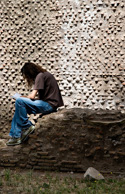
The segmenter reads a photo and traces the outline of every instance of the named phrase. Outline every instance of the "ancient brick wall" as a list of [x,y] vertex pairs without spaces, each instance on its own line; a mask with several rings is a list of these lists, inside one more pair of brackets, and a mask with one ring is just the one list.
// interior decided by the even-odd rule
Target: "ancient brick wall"
[[12,118],[14,107],[14,102],[10,96],[17,92],[24,94],[28,93],[25,83],[24,83],[20,74],[20,70],[25,61],[29,60],[42,65],[48,70],[55,75],[59,83],[66,107],[81,107],[95,109],[112,109],[124,111],[125,107],[125,100],[124,98],[125,88],[124,84],[125,80],[125,65],[124,61],[125,57],[124,47],[125,33],[125,4],[124,0],[55,0],[1,0],[0,3],[0,119],[2,125]]
[[125,114],[115,111],[92,111],[88,109],[75,109],[62,110],[56,113],[53,113],[39,118],[36,124],[36,128],[34,134],[30,135],[29,140],[22,144],[17,146],[7,146],[1,143],[0,148],[0,167],[11,167],[28,168],[42,170],[50,170],[74,172],[82,172],[86,171],[88,167],[92,166],[102,172],[114,173],[125,174]]

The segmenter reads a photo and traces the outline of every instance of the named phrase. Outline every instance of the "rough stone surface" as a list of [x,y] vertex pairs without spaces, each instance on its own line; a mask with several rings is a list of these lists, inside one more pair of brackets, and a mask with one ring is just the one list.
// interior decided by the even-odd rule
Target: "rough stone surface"
[[99,171],[92,167],[89,167],[85,173],[84,176],[85,179],[90,180],[96,179],[97,180],[104,180],[104,177]]
[[6,140],[0,139],[0,148],[7,146],[6,145]]
[[66,171],[81,172],[85,172],[88,167],[92,166],[97,169],[101,172],[116,172],[125,173],[125,150],[124,152],[125,144],[125,114],[121,114],[121,112],[115,111],[104,111],[100,110],[96,111],[88,109],[72,108],[74,109],[64,109],[59,111],[55,113],[50,114],[37,119],[35,133],[31,135],[28,141],[23,144],[16,146],[0,148],[0,166],[9,167],[31,168],[32,169]]

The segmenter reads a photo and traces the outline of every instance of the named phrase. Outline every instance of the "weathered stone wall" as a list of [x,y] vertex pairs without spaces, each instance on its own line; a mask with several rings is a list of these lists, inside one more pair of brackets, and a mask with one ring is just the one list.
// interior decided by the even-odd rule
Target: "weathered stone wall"
[[67,110],[66,109],[39,118],[36,124],[36,128],[35,133],[31,135],[28,141],[18,146],[7,147],[3,145],[4,148],[0,148],[0,166],[9,167],[15,167],[48,170],[71,171],[77,172],[81,172],[85,171],[88,167],[92,166],[101,171],[106,172],[112,172],[125,173],[125,115],[115,111],[92,111],[88,109],[74,109],[76,108]]
[[29,60],[43,66],[55,75],[59,83],[66,107],[81,107],[95,109],[112,109],[124,111],[125,107],[125,101],[124,96],[125,92],[125,88],[124,84],[125,80],[125,65],[124,61],[125,57],[124,47],[125,33],[125,4],[124,0],[98,0],[35,0],[1,0],[0,4],[0,80],[0,123],[3,129],[3,124],[7,127],[6,122],[13,117],[14,103],[10,96],[17,92],[25,95],[28,93],[25,83],[24,83],[20,74],[20,70],[25,61]]

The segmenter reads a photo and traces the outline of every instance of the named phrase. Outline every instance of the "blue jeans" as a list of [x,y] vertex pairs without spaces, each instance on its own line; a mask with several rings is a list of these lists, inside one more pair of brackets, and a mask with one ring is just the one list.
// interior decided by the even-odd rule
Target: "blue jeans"
[[28,120],[27,114],[35,114],[40,113],[47,114],[53,112],[54,110],[49,103],[46,102],[41,100],[32,100],[28,98],[20,97],[16,99],[15,106],[15,112],[11,125],[11,129],[9,135],[12,137],[18,138],[22,136],[21,135],[23,129],[27,129],[32,125],[33,125],[31,121]]

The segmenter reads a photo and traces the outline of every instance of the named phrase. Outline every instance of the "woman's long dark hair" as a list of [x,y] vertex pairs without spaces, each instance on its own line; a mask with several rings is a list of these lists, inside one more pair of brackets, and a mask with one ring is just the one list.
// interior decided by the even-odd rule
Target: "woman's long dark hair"
[[43,69],[42,67],[31,62],[26,62],[22,68],[21,67],[21,72],[24,78],[24,80],[25,78],[27,82],[29,87],[33,85],[36,77],[41,71],[42,73],[46,72],[46,69]]

